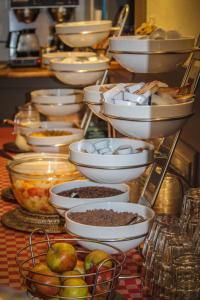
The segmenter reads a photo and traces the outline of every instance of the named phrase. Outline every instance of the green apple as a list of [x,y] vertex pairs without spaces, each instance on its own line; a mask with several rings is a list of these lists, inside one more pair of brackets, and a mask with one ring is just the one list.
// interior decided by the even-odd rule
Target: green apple
[[79,278],[68,278],[70,279],[66,279],[63,284],[65,287],[61,289],[59,295],[62,297],[64,297],[72,299],[77,299],[82,296],[81,300],[86,300],[88,295],[88,289],[87,284],[83,279]]
[[[85,261],[84,263],[85,269],[87,273],[91,271],[90,270],[95,268],[106,259],[111,259],[111,258],[110,254],[106,253],[105,251],[99,250],[93,250],[85,257]],[[103,265],[104,267],[111,268],[112,266],[112,262],[111,260],[107,260]]]
[[67,271],[73,270],[76,264],[77,260],[76,251],[74,247],[70,244],[61,242],[63,243],[56,243],[52,245],[49,249],[47,253],[46,260],[48,266],[52,271],[60,273]]

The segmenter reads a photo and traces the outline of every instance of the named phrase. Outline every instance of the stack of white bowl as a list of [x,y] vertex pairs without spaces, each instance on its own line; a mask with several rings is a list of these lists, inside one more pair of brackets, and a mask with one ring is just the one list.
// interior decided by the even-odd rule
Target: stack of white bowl
[[75,89],[45,89],[43,90],[35,90],[31,92],[31,101],[35,106],[40,113],[48,117],[55,116],[55,117],[68,116],[72,114],[78,113],[81,109],[83,105],[83,94],[81,90]]

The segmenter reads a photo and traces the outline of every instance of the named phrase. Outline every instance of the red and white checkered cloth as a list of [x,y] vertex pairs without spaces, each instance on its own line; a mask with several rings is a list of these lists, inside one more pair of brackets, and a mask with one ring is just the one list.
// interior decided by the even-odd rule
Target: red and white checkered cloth
[[[13,288],[22,289],[23,287],[22,282],[19,271],[16,261],[16,253],[28,243],[29,234],[9,229],[0,224],[0,286],[8,286]],[[140,280],[127,279],[129,280],[120,280],[119,285],[118,291],[129,300],[141,300],[143,299],[140,292]],[[131,274],[135,274],[136,270],[136,265],[134,261],[138,261],[139,257],[136,251],[134,251],[128,254],[124,268],[124,272]],[[6,168],[6,159],[0,157],[0,190],[10,185],[8,174]],[[0,128],[0,145],[2,146],[3,143],[9,142],[13,138],[11,135],[11,129],[5,128]],[[8,203],[0,198],[0,217],[9,210],[14,209],[17,205]],[[56,237],[62,237],[66,235],[56,235]]]

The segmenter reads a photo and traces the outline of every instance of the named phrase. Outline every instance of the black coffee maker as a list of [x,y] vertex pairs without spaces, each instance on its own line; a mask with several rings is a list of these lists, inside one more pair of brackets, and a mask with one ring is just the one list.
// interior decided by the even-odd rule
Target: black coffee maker
[[10,65],[14,67],[17,66],[36,66],[39,64],[40,60],[39,61],[40,53],[40,47],[38,39],[35,33],[35,29],[34,28],[28,29],[29,28],[26,29],[9,32],[7,43],[7,47],[9,48],[10,60]]

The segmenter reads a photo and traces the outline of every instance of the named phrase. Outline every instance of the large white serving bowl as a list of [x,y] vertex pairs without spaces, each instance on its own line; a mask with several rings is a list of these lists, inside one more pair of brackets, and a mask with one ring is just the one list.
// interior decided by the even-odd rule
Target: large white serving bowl
[[88,21],[74,22],[70,22],[58,24],[56,26],[56,32],[61,40],[62,40],[62,42],[71,47],[88,47],[92,46],[107,37],[108,37],[112,24],[113,23],[109,20],[102,20],[98,21]]
[[120,37],[114,37],[109,39],[109,43],[110,51],[115,59],[120,63],[123,67],[132,72],[143,73],[159,73],[172,71],[185,62],[192,51],[194,44],[194,37],[184,37],[177,39],[166,39],[164,40],[144,38],[138,38],[138,36],[122,36]]
[[[129,195],[130,189],[128,185],[124,184],[117,184],[113,185],[109,184],[101,184],[89,181],[90,180],[77,180],[70,183],[66,182],[66,183],[56,185],[52,188],[50,190],[50,202],[56,209],[59,214],[64,217],[66,211],[71,208],[75,206],[87,203],[89,204],[95,202],[128,202],[129,200]],[[58,193],[76,188],[85,187],[90,187],[92,186],[105,187],[114,188],[119,190],[123,192],[124,193],[114,196],[97,198],[93,198],[91,194],[91,198],[75,198],[63,196],[58,195]]]
[[[110,138],[108,139],[93,139],[83,140],[70,144],[69,148],[70,154],[70,161],[76,165],[78,169],[83,175],[91,180],[102,183],[110,183],[108,184],[126,182],[137,178],[143,173],[148,165],[152,163],[153,159],[154,147],[150,144],[137,140],[126,139],[118,138]],[[114,150],[120,146],[125,145],[131,145],[134,149],[137,148],[145,147],[145,150],[135,154],[103,155],[101,154],[87,153],[83,151],[84,146],[87,142],[94,144],[101,141],[108,141],[112,150]]]
[[103,112],[110,122],[114,128],[124,135],[131,137],[139,138],[144,139],[155,138],[168,136],[175,133],[182,128],[188,119],[193,113],[193,107],[194,101],[193,97],[190,101],[183,103],[168,105],[136,106],[129,103],[126,105],[114,104],[110,101],[104,102],[103,107]]
[[83,94],[81,90],[75,89],[47,89],[43,90],[36,90],[31,92],[31,101],[35,106],[39,112],[47,116],[65,116],[76,113],[80,111],[83,105]]
[[109,58],[105,57],[104,57],[94,61],[82,61],[76,62],[78,61],[70,62],[66,60],[58,59],[56,59],[51,61],[51,68],[57,78],[58,79],[62,82],[66,84],[78,86],[76,85],[88,85],[92,84],[101,78],[106,69],[108,69],[109,64]]
[[[58,131],[63,130],[61,131],[66,131],[71,133],[70,135],[54,136],[50,136],[44,137],[32,136],[30,132],[26,137],[27,142],[31,147],[34,152],[50,152],[57,153],[64,152],[64,154],[67,150],[68,145],[73,142],[77,141],[83,138],[84,134],[83,130],[74,128],[68,128],[62,129],[58,128],[54,128],[54,130]],[[34,131],[44,131],[47,129],[38,129]]]
[[[66,222],[65,227],[67,231],[80,237],[87,238],[91,239],[105,242],[116,247],[125,252],[130,250],[138,246],[144,239],[147,234],[155,214],[153,210],[145,206],[137,204],[132,203],[118,202],[115,203],[111,202],[105,202],[101,203],[99,202],[81,205],[74,207],[66,212],[65,217]],[[100,226],[96,226],[81,224],[72,220],[70,217],[70,213],[79,212],[84,212],[88,210],[93,210],[96,209],[104,209],[108,210],[112,209],[118,212],[130,212],[137,213],[146,219],[145,221],[137,224],[122,226],[114,226],[108,227]],[[102,250],[105,250],[103,245],[92,245],[84,241],[78,241],[82,246],[90,250],[96,249],[92,246]],[[123,241],[122,239],[128,239]]]
[[[106,121],[108,121],[108,120],[102,113],[103,95],[103,91],[101,91],[101,89],[102,85],[93,85],[84,88],[84,96],[83,100],[87,103],[88,106],[92,111],[95,114],[100,118]],[[105,84],[107,85],[103,85],[103,87],[106,87],[111,88],[115,86],[115,84]]]
[[49,67],[50,65],[51,60],[56,59],[73,58],[71,59],[79,57],[80,58],[86,58],[96,56],[96,53],[94,52],[84,52],[66,51],[58,51],[56,52],[46,53],[42,55],[42,59],[43,65]]

